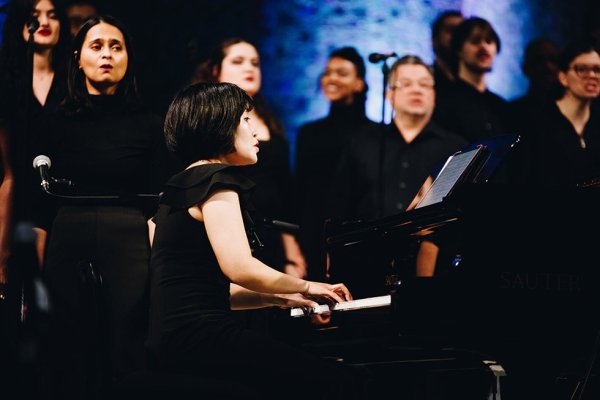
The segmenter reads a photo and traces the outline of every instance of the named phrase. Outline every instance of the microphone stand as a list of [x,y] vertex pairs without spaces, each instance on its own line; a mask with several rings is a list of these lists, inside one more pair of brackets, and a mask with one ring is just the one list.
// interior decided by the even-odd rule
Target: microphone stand
[[382,93],[382,116],[381,123],[384,124],[385,122],[386,97],[386,92],[388,76],[390,71],[390,68],[387,63],[387,59],[393,57],[397,57],[396,52],[384,54],[378,53],[373,53],[369,55],[369,61],[372,63],[377,63],[383,60],[382,69],[383,80]]
[[21,151],[23,152],[23,156],[28,156],[28,151],[30,139],[30,126],[31,112],[33,101],[33,78],[34,48],[35,45],[34,40],[34,35],[39,27],[39,23],[37,18],[31,18],[28,22],[27,27],[29,35],[27,43],[27,51],[26,58],[27,56],[26,69],[26,78],[25,82],[26,88],[25,92],[27,97],[25,115],[26,117],[23,123],[23,146],[21,146]]
[[382,116],[381,123],[384,124],[385,122],[386,96],[386,90],[389,71],[389,67],[387,64],[387,59],[383,59],[382,72],[383,77],[382,96]]
[[[27,28],[29,35],[27,43],[26,58],[26,67],[24,85],[24,93],[26,97],[24,114],[25,118],[22,124],[22,141],[16,153],[21,155],[21,160],[27,159],[29,151],[30,139],[30,126],[31,112],[33,101],[33,86],[34,40],[34,35],[39,27],[39,23],[37,19],[32,17],[27,22]],[[32,263],[31,268],[22,269],[20,283],[20,300],[19,319],[21,324],[25,323],[27,317],[26,313],[28,300],[28,291],[33,291],[32,287],[35,276],[35,268]],[[27,229],[31,229],[29,221],[15,221],[15,232],[23,231]],[[27,258],[26,254],[30,248],[22,249],[23,257]],[[35,248],[35,241],[24,243],[32,244]]]
[[121,194],[101,195],[79,195],[63,194],[57,193],[51,190],[52,184],[61,184],[65,186],[73,188],[75,185],[71,180],[65,179],[60,179],[49,177],[47,181],[42,181],[41,186],[45,193],[53,197],[57,198],[79,200],[112,200],[135,199],[152,199],[156,200],[160,199],[161,195],[162,194],[150,193]]

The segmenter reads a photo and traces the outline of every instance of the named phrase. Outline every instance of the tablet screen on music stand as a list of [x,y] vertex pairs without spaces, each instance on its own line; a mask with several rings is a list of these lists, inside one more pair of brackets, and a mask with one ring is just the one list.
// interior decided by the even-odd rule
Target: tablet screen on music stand
[[419,208],[438,203],[442,201],[445,197],[449,195],[453,188],[476,170],[480,165],[485,152],[485,146],[481,145],[471,150],[463,152],[458,152],[449,157],[434,181],[423,197],[414,208]]

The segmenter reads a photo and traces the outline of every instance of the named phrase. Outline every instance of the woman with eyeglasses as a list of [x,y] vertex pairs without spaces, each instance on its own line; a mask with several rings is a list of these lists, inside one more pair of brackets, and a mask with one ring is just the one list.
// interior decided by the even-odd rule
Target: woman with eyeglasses
[[564,90],[564,94],[557,100],[548,104],[532,117],[529,131],[525,133],[521,154],[523,158],[524,171],[530,182],[544,186],[573,186],[584,183],[600,176],[600,111],[598,105],[593,102],[600,96],[600,50],[596,41],[591,37],[573,41],[565,47],[560,56],[558,78]]

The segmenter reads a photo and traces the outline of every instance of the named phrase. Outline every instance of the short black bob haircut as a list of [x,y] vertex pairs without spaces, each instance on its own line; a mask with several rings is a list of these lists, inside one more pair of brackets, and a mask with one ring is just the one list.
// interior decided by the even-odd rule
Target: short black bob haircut
[[135,54],[132,39],[124,24],[115,18],[109,15],[101,15],[89,19],[80,29],[73,41],[72,53],[69,59],[67,80],[68,86],[68,91],[67,96],[62,105],[68,114],[79,114],[88,111],[92,111],[93,108],[85,81],[86,79],[82,69],[79,68],[79,61],[81,52],[85,38],[90,29],[99,24],[104,23],[114,26],[122,33],[125,43],[125,49],[127,53],[128,59],[127,71],[118,86],[115,95],[122,98],[125,110],[135,110],[141,108],[141,101],[137,85],[135,73]]
[[242,114],[253,109],[254,105],[253,100],[239,86],[229,83],[209,83],[203,82],[191,85],[178,92],[170,105],[165,118],[164,132],[167,146],[182,163],[188,165],[199,160],[206,160],[216,158],[233,152],[236,132],[239,125]]

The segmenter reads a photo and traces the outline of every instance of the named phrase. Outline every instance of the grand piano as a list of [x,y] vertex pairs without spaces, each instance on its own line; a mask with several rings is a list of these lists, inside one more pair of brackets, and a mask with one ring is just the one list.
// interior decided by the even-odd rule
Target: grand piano
[[[461,398],[479,398],[485,390],[476,387],[490,385],[489,363],[499,366],[502,383],[502,399],[543,399],[598,398],[599,393],[593,368],[600,325],[600,256],[597,236],[593,232],[600,227],[600,187],[595,184],[569,188],[546,189],[498,184],[470,179],[454,188],[442,201],[379,220],[330,222],[325,239],[329,253],[331,282],[345,282],[356,299],[389,298],[389,305],[344,312],[331,312],[323,323],[304,318],[305,329],[295,328],[308,346],[352,363],[370,365],[397,382],[401,377],[398,366],[403,365],[411,389],[405,398],[424,399],[449,399],[461,392]],[[419,244],[425,240],[436,242],[444,253],[432,278],[415,277],[414,261]],[[423,389],[415,389],[414,382],[441,370],[458,372],[451,378],[444,374],[446,395],[427,395]],[[466,387],[475,388],[471,397],[466,396]]]

